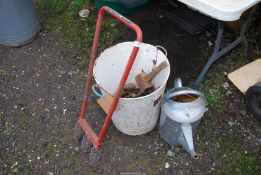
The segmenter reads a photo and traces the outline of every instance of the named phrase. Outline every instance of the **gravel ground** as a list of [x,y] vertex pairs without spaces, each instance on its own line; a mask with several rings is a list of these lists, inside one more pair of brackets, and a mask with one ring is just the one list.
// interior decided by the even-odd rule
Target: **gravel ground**
[[[115,174],[177,174],[181,175],[200,174],[260,174],[261,150],[261,124],[245,110],[244,97],[226,78],[223,72],[233,70],[234,60],[232,56],[227,56],[228,59],[221,62],[225,67],[215,67],[212,71],[211,75],[221,74],[220,88],[221,98],[217,104],[211,106],[203,119],[199,128],[198,135],[195,139],[195,147],[200,156],[198,160],[192,159],[182,148],[169,146],[159,138],[158,127],[145,135],[133,137],[122,134],[111,124],[108,129],[102,152],[101,165],[92,168],[88,164],[88,155],[80,151],[79,144],[72,140],[73,128],[79,114],[84,88],[85,74],[78,71],[74,60],[80,59],[77,53],[73,48],[67,47],[56,40],[51,31],[43,30],[36,40],[25,46],[14,48],[0,47],[0,84],[1,88],[0,107],[0,129],[1,133],[0,142],[0,174],[106,174],[110,175]],[[172,32],[171,36],[176,37],[169,42],[176,40],[184,45],[188,42],[193,41],[197,49],[192,52],[177,49],[181,45],[171,45],[174,51],[170,51],[170,56],[175,58],[180,55],[190,60],[196,55],[200,55],[198,39],[182,33],[177,29]],[[97,105],[93,96],[90,100],[90,108],[88,112],[89,120],[97,131],[104,119],[105,114]],[[180,68],[177,72],[186,74],[185,81],[189,82],[196,74],[190,76],[186,69],[200,70],[191,64],[186,64],[184,69]],[[206,86],[211,94],[217,89],[210,83],[217,80],[215,76],[209,77]],[[214,38],[207,38],[203,35],[201,41],[206,43]],[[138,20],[139,25],[146,25],[147,21]],[[157,38],[153,42],[167,45]],[[153,34],[153,30],[151,35],[147,35],[148,41]],[[175,78],[172,72],[171,80]],[[179,60],[174,66],[178,67]],[[204,63],[201,59],[200,66]],[[130,16],[135,20],[136,16]],[[255,58],[261,55],[255,54]],[[168,23],[163,25],[173,25]]]

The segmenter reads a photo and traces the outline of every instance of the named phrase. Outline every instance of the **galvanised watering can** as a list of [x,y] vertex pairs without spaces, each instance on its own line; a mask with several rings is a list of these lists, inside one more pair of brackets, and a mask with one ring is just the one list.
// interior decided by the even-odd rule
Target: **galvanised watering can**
[[204,114],[208,109],[206,100],[204,95],[200,92],[187,87],[182,87],[182,83],[179,77],[175,82],[175,87],[169,91],[165,95],[165,99],[162,103],[161,109],[160,124],[159,129],[161,137],[165,141],[169,144],[175,146],[182,146],[192,157],[197,158],[197,154],[194,149],[193,138],[196,134],[196,130],[198,126],[200,121]]

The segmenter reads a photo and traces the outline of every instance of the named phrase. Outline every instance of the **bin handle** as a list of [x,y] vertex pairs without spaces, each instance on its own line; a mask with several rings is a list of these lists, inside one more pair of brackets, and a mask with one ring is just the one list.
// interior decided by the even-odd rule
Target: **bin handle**
[[167,57],[168,54],[166,49],[162,46],[158,45],[154,46],[159,50],[162,50],[166,57]]
[[94,84],[93,86],[92,84],[92,90],[95,95],[100,98],[104,98],[104,96],[100,93],[97,92],[96,89],[97,88],[99,87],[98,84]]

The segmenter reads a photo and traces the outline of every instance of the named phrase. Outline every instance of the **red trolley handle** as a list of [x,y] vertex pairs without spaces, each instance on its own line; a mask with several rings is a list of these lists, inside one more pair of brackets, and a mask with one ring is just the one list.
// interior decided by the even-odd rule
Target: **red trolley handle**
[[[101,131],[97,142],[97,147],[100,147],[102,141],[105,135],[106,129],[108,126],[110,122],[113,113],[116,108],[117,105],[119,100],[120,94],[124,86],[129,74],[136,57],[140,47],[140,45],[142,41],[142,32],[140,28],[136,24],[131,21],[110,8],[105,6],[100,9],[97,20],[93,43],[90,60],[89,63],[89,67],[87,75],[86,85],[83,103],[82,104],[82,110],[80,115],[80,119],[84,119],[84,118],[88,104],[88,98],[90,94],[93,72],[93,68],[97,55],[98,40],[100,35],[101,27],[103,19],[104,13],[105,11],[118,20],[122,23],[129,27],[131,29],[136,33],[136,40],[134,43],[133,49],[130,56],[122,77],[116,92],[114,95],[114,99],[110,108]],[[97,139],[91,138],[89,139],[93,140]]]
[[121,22],[126,25],[131,29],[136,32],[136,36],[137,36],[135,43],[134,41],[134,46],[130,56],[124,72],[120,82],[117,89],[116,93],[114,94],[114,98],[110,108],[107,114],[104,124],[100,133],[99,138],[97,144],[99,148],[105,135],[106,130],[110,122],[112,115],[115,110],[119,100],[120,94],[124,86],[129,74],[136,57],[139,50],[140,45],[142,41],[142,32],[140,28],[135,24],[131,21],[127,19],[118,13],[108,7],[104,7],[99,11],[99,15],[98,20],[100,19],[101,20],[105,10],[107,12]]
[[[130,20],[126,18],[117,12],[110,8],[106,6],[105,6],[101,8],[98,15],[98,21],[101,21],[102,23],[103,16],[105,11],[118,20],[127,26],[135,32],[137,37],[136,39],[138,42],[142,42],[142,32],[140,28],[134,23]],[[99,25],[95,26],[98,27],[98,26]]]

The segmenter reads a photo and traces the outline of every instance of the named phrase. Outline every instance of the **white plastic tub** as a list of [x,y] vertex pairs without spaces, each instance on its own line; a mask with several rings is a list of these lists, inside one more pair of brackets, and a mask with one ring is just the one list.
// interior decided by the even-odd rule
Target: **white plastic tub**
[[239,19],[243,12],[260,2],[260,0],[177,0],[187,5],[188,6],[193,8],[199,11],[216,19],[223,21],[234,21]]
[[[135,76],[143,71],[147,72],[148,74],[151,70],[165,60],[167,62],[168,66],[161,71],[153,80],[152,82],[157,90],[151,94],[142,97],[136,98],[120,98],[117,110],[113,113],[112,120],[117,129],[124,133],[128,135],[139,135],[144,134],[152,130],[155,126],[158,120],[160,106],[160,102],[164,94],[166,84],[170,73],[170,69],[169,62],[166,56],[159,50],[154,46],[147,44],[142,43],[139,51],[130,73],[126,83],[131,83],[135,82]],[[93,71],[95,80],[99,86],[101,91],[103,95],[109,93],[113,95],[116,91],[121,78],[132,50],[133,46],[133,42],[124,42],[107,49],[97,58]],[[154,62],[157,61],[155,66]]]

